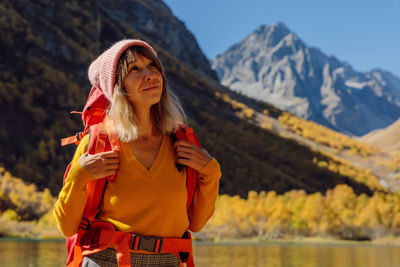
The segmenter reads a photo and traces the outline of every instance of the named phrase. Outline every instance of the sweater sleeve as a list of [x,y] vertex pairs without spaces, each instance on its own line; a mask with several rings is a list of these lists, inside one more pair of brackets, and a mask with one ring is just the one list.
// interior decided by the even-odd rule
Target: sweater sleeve
[[199,170],[199,184],[194,196],[192,204],[189,210],[189,215],[190,221],[189,230],[196,232],[200,231],[207,222],[212,215],[214,211],[215,207],[215,203],[218,195],[219,181],[221,175],[220,166],[216,159],[212,158],[203,168]]
[[86,203],[87,194],[86,189],[87,182],[90,180],[91,176],[78,162],[80,156],[86,152],[88,144],[88,134],[81,141],[71,162],[70,169],[65,180],[65,183],[58,197],[53,210],[53,216],[56,223],[61,232],[66,236],[71,236],[77,232],[83,213]]

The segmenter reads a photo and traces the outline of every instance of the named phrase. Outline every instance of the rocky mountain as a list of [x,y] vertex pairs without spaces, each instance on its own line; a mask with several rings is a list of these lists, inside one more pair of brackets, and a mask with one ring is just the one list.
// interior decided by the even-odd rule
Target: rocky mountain
[[[72,110],[82,110],[90,87],[87,75],[87,69],[92,60],[115,41],[125,38],[140,38],[152,44],[165,67],[170,86],[179,96],[199,138],[208,151],[220,161],[223,174],[220,186],[220,193],[247,195],[249,190],[274,190],[279,193],[294,189],[303,189],[307,192],[323,192],[340,184],[348,184],[358,193],[371,194],[375,188],[354,177],[327,168],[328,156],[256,125],[255,112],[278,117],[281,111],[247,98],[220,86],[215,75],[192,35],[161,0],[144,1],[138,0],[94,1],[3,0],[0,4],[0,164],[16,176],[35,184],[41,189],[48,186],[54,195],[60,190],[64,171],[75,150],[74,146],[62,148],[59,144],[60,139],[74,134],[82,129],[81,117],[68,113]],[[246,117],[238,116],[238,112],[246,113]]]
[[212,67],[216,72],[222,84],[236,91],[291,112],[303,118],[311,120],[335,130],[350,135],[360,136],[378,128],[383,128],[389,125],[400,117],[400,79],[388,72],[377,69],[364,73],[355,71],[348,63],[339,60],[331,55],[327,55],[318,49],[306,45],[296,34],[292,32],[281,22],[271,26],[261,26],[240,42],[234,45],[225,52],[212,60]]

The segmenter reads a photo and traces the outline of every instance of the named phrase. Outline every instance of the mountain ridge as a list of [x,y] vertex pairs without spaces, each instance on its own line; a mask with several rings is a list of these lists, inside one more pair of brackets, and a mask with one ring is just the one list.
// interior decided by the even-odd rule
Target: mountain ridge
[[[360,136],[374,129],[386,127],[400,116],[400,79],[386,71],[375,69],[365,73],[355,71],[349,63],[340,61],[333,55],[325,55],[320,49],[308,46],[294,33],[289,30],[286,25],[280,22],[271,26],[265,25],[259,27],[241,41],[233,45],[225,52],[212,61],[212,67],[216,72],[222,84],[232,89],[259,100],[267,102],[304,118],[312,120],[335,130],[346,134]],[[381,110],[375,107],[382,107]]]

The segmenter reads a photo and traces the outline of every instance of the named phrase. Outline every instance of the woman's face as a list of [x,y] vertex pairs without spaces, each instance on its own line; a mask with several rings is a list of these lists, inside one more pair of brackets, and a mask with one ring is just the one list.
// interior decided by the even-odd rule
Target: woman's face
[[162,93],[163,84],[163,80],[161,72],[157,69],[154,61],[136,52],[136,58],[134,62],[129,63],[128,68],[128,72],[123,79],[123,85],[126,91],[129,100],[135,107],[135,109],[150,107],[155,104],[160,102],[161,97]]

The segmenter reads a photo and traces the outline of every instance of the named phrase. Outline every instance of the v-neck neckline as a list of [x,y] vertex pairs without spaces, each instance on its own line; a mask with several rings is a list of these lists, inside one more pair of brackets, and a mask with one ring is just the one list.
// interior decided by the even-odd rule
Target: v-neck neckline
[[162,162],[165,157],[164,156],[166,148],[166,136],[162,136],[162,140],[155,159],[151,165],[149,169],[148,169],[138,160],[137,159],[134,153],[130,144],[128,143],[123,143],[122,145],[127,157],[128,161],[130,165],[135,166],[135,170],[148,180],[152,181],[154,177],[159,171]]

